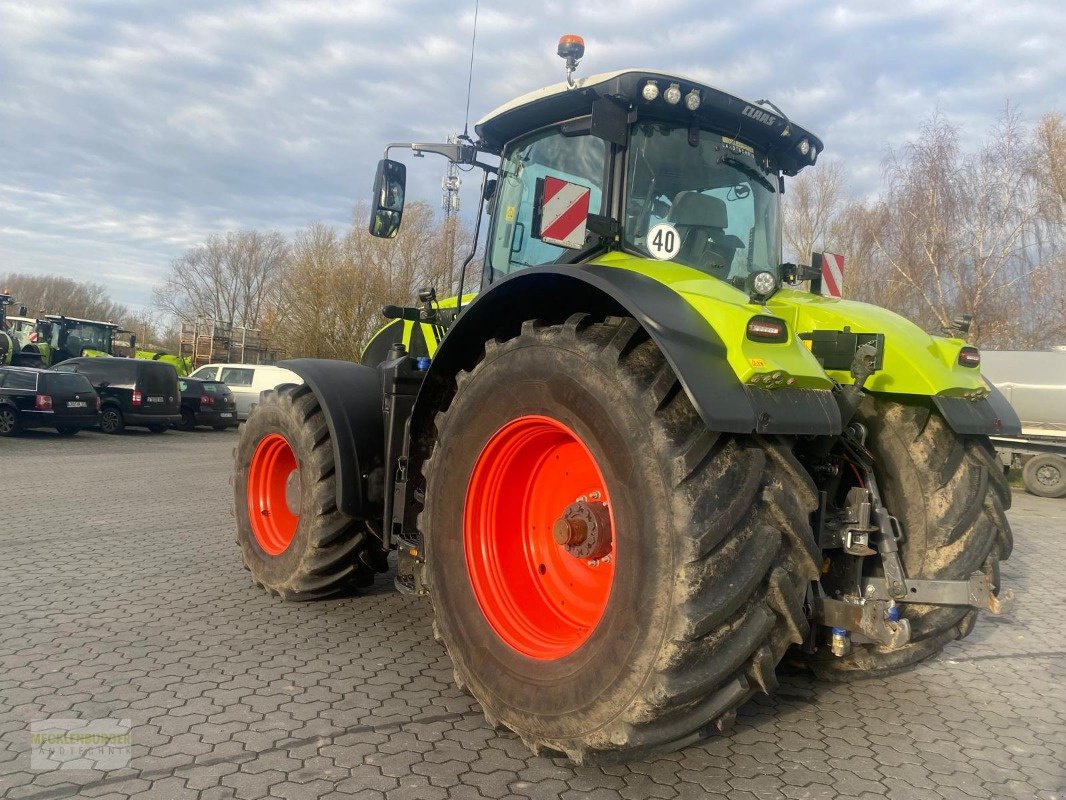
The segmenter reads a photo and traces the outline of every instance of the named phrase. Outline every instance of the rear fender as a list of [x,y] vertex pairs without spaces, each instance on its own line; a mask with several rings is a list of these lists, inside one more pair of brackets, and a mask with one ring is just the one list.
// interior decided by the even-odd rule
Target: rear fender
[[362,365],[338,360],[304,358],[282,361],[279,365],[299,375],[315,395],[324,414],[330,435],[335,460],[338,510],[354,518],[368,520],[380,518],[382,511],[380,492],[373,489],[372,473],[384,464],[384,428],[381,385],[378,370]]
[[666,357],[704,423],[712,430],[737,433],[836,435],[841,429],[839,410],[830,391],[807,389],[766,390],[743,386],[727,361],[725,344],[710,323],[686,299],[665,284],[631,270],[585,264],[580,266],[554,265],[524,270],[496,283],[465,308],[442,341],[414,406],[411,431],[417,437],[425,433],[442,396],[448,392],[457,373],[474,368],[483,351],[483,343],[491,338],[506,339],[518,335],[523,320],[539,318],[549,323],[561,323],[574,313],[631,316],[641,324]]

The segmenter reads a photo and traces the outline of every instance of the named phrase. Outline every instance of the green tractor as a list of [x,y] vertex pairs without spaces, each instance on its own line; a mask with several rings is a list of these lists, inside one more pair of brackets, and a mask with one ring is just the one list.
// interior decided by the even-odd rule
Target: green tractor
[[[120,351],[128,351],[130,356],[143,359],[164,361],[173,365],[180,376],[188,375],[190,370],[189,360],[162,352],[138,350],[136,335],[114,322],[84,319],[59,315],[46,315],[37,320],[31,334],[23,344],[20,357],[27,365],[50,367],[68,359],[81,356],[92,357],[104,357],[124,355]],[[128,334],[128,345],[118,337],[123,334]]]
[[[625,70],[559,84],[516,99],[480,120],[474,141],[388,146],[374,182],[371,233],[392,238],[401,224],[406,171],[389,153],[401,146],[485,171],[483,198],[490,221],[478,295],[439,302],[426,290],[418,307],[384,309],[391,321],[369,345],[360,364],[303,358],[282,363],[305,380],[266,394],[243,429],[235,457],[237,539],[255,584],[289,601],[335,596],[371,582],[397,550],[396,588],[430,600],[434,632],[452,658],[456,682],[478,700],[489,723],[511,729],[535,752],[564,753],[577,763],[628,759],[682,747],[729,727],[739,706],[756,693],[774,691],[778,666],[786,657],[829,679],[887,676],[931,657],[972,630],[979,610],[1002,614],[1013,597],[1000,583],[999,564],[1011,553],[1010,492],[987,436],[1018,431],[1018,418],[1001,394],[982,379],[979,353],[961,339],[930,335],[887,309],[804,291],[813,268],[782,263],[781,200],[786,178],[814,165],[823,142],[768,102],[751,103],[702,83],[655,71]],[[570,37],[559,44],[571,72],[584,47]]]
[[20,307],[18,316],[8,314],[8,308],[14,305],[15,301],[9,291],[5,290],[0,293],[0,366],[12,365],[21,366],[37,359],[23,356],[23,349],[35,339],[33,325],[26,326],[27,321],[33,322],[26,317],[27,311],[25,306]]

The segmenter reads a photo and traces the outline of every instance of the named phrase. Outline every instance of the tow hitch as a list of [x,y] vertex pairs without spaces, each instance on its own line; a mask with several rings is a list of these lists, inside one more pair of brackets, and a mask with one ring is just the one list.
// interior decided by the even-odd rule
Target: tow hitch
[[[1014,592],[1010,589],[1000,589],[997,595],[990,575],[979,571],[973,573],[967,581],[957,580],[919,580],[905,579],[906,595],[894,599],[898,602],[938,605],[971,606],[998,615],[1009,612],[1015,604]],[[888,584],[884,578],[866,577],[864,582],[866,599],[889,599]]]
[[[996,588],[991,571],[975,571],[965,580],[922,580],[907,578],[899,553],[904,534],[901,524],[884,506],[872,467],[872,458],[865,447],[866,430],[860,423],[852,423],[847,429],[843,445],[851,460],[862,471],[862,486],[851,488],[844,508],[838,518],[825,525],[823,498],[821,540],[825,549],[838,550],[845,565],[839,568],[827,558],[827,571],[832,566],[834,574],[813,585],[808,604],[813,622],[831,629],[831,650],[838,657],[850,652],[852,640],[874,642],[889,650],[901,648],[911,640],[909,621],[900,617],[900,604],[911,603],[977,608],[998,616],[1010,611],[1016,602],[1013,590]],[[868,557],[879,557],[884,577],[863,575],[863,564]],[[822,584],[829,584],[831,597]]]

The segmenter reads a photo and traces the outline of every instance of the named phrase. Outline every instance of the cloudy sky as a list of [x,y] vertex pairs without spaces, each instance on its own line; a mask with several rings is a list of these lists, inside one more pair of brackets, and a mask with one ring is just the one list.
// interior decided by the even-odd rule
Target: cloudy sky
[[[248,226],[292,232],[315,219],[344,226],[356,202],[368,195],[375,162],[387,141],[438,140],[463,128],[473,1],[360,0],[0,0],[0,271],[51,272],[108,282],[117,300],[143,306],[170,260],[211,233]],[[823,137],[829,156],[842,160],[856,195],[875,192],[885,152],[907,140],[936,108],[964,128],[964,140],[980,140],[1009,99],[1030,122],[1048,111],[1066,112],[1066,4],[1058,0],[951,0],[818,2],[749,0],[739,3],[675,0],[550,2],[481,0],[471,116],[475,119],[510,97],[559,80],[564,72],[553,50],[558,34],[582,33],[588,45],[581,75],[636,65],[680,72],[753,99],[767,97]],[[437,204],[444,161],[431,157],[411,165],[409,194]],[[464,190],[464,212],[473,208],[472,195]]]

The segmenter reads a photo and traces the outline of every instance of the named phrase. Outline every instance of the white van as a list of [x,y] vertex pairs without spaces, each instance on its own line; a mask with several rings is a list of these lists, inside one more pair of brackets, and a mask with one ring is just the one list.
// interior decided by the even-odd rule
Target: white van
[[242,421],[247,419],[253,408],[258,404],[261,391],[272,389],[281,384],[302,384],[303,380],[297,375],[289,370],[274,366],[247,364],[216,364],[203,365],[191,373],[189,377],[210,380],[219,380],[228,385],[236,399],[237,418]]

